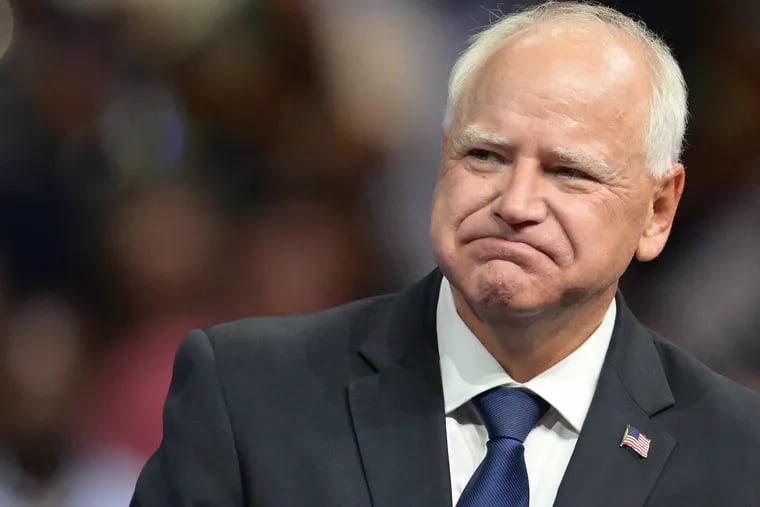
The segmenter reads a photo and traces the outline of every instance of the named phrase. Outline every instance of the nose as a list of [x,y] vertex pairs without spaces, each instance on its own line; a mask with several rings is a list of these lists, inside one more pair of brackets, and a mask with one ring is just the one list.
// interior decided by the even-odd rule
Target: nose
[[540,164],[535,161],[519,159],[512,170],[505,172],[501,191],[492,204],[492,212],[494,216],[511,226],[523,226],[540,223],[546,218],[547,208],[542,191],[542,172]]

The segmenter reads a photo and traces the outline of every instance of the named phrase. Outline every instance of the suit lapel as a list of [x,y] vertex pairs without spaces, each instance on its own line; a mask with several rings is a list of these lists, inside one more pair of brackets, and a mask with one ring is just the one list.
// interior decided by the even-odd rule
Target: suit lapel
[[349,403],[358,445],[373,505],[377,507],[426,506],[451,506],[444,410],[435,328],[435,310],[441,274],[435,272],[420,283],[396,297],[387,311],[366,327],[372,330],[360,347],[359,355],[374,371],[367,375],[354,377],[349,386]]
[[377,507],[426,506],[442,506],[451,505],[444,416],[440,393],[424,378],[410,366],[389,367],[380,374],[359,379],[352,383],[349,394],[354,426],[373,505]]
[[[555,503],[559,507],[585,507],[603,505],[614,505],[618,507],[640,507],[644,504],[662,471],[676,443],[674,439],[657,424],[656,415],[673,406],[674,402],[661,362],[650,333],[638,323],[620,296],[617,297],[618,313],[611,343],[599,380],[597,389],[574,452],[560,486]],[[647,458],[641,459],[629,449],[619,447],[627,424],[633,426],[650,438],[651,444]]]

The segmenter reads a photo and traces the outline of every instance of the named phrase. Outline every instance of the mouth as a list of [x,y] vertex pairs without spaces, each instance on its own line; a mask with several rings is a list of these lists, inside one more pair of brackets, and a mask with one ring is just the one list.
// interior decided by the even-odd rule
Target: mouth
[[472,239],[466,242],[467,245],[475,250],[477,256],[483,260],[500,260],[509,261],[521,265],[533,264],[540,260],[548,259],[552,259],[546,252],[532,244],[521,241],[511,240],[500,237],[490,236]]

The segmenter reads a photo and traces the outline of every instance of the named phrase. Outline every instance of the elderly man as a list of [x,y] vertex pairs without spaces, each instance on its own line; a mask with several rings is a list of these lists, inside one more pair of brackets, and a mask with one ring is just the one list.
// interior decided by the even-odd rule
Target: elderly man
[[407,290],[311,315],[246,320],[191,333],[180,349],[166,406],[164,440],[139,479],[132,506],[551,506],[760,506],[760,396],[716,375],[638,323],[617,292],[618,280],[633,257],[650,261],[664,248],[684,184],[684,169],[678,161],[685,128],[686,94],[681,72],[666,46],[643,26],[609,8],[568,2],[546,4],[506,17],[477,36],[452,71],[439,178],[432,205],[431,238],[439,269]]

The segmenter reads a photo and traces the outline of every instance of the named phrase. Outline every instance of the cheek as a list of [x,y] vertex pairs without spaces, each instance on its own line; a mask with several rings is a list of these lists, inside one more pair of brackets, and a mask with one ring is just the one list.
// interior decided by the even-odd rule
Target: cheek
[[433,194],[430,218],[430,237],[435,251],[440,254],[446,243],[450,241],[448,232],[451,228],[450,207],[450,192],[446,187],[446,182],[441,178],[437,183]]
[[446,258],[452,259],[457,256],[458,246],[458,239],[461,235],[463,228],[476,221],[480,220],[489,201],[489,182],[458,168],[453,168],[447,172],[441,175],[434,192],[431,209],[430,236],[434,252],[440,261]]
[[617,198],[595,198],[590,195],[588,199],[580,200],[575,198],[558,212],[559,219],[576,255],[576,259],[582,264],[592,262],[600,268],[614,264],[617,269],[624,269],[633,254],[639,238],[641,221],[636,207]]
[[482,207],[483,199],[481,195],[487,188],[485,182],[472,181],[472,177],[467,175],[456,169],[452,169],[442,176],[436,187],[433,202],[433,219],[436,226],[445,228],[449,230],[456,230],[465,219]]

